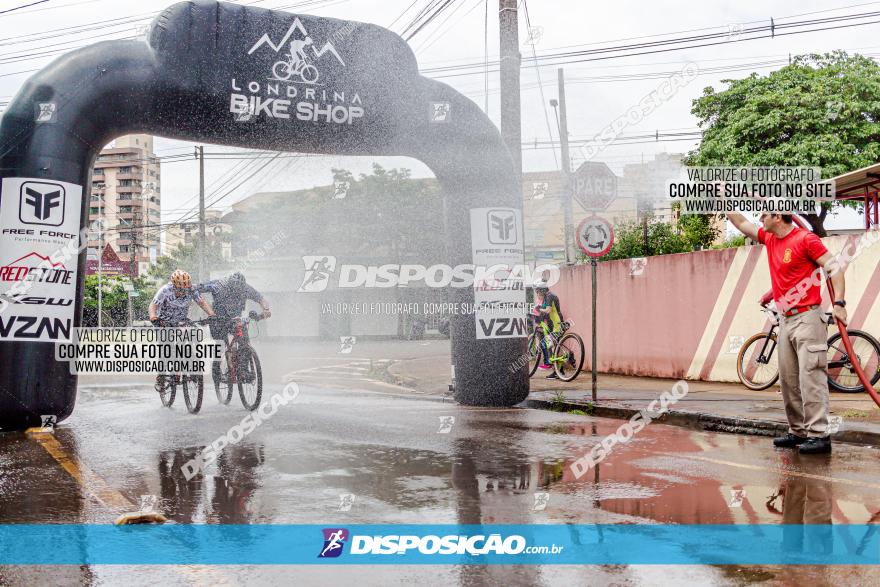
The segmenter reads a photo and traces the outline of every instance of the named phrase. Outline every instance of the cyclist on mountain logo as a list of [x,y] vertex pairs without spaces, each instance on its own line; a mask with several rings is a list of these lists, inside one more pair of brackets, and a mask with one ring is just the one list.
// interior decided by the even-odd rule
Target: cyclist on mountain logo
[[[538,323],[547,322],[552,335],[558,338],[562,333],[562,322],[564,321],[559,298],[549,290],[548,284],[542,279],[537,279],[534,284],[535,296],[535,305],[534,310]],[[549,349],[545,338],[541,338],[540,346],[544,362],[539,367],[545,370],[554,369],[550,363]],[[548,379],[554,379],[558,376],[554,372],[547,376]]]
[[305,52],[306,47],[312,46],[313,42],[312,38],[308,35],[301,39],[295,39],[289,42],[290,51],[286,56],[288,60],[277,61],[273,66],[272,72],[276,79],[285,81],[296,75],[305,83],[312,84],[316,82],[319,76],[319,72],[315,66],[311,64],[309,59]]
[[311,46],[314,43],[310,36],[307,36],[303,39],[295,39],[289,42],[292,63],[295,69],[298,69],[301,63],[307,63],[308,61],[307,57],[304,51],[305,47]]

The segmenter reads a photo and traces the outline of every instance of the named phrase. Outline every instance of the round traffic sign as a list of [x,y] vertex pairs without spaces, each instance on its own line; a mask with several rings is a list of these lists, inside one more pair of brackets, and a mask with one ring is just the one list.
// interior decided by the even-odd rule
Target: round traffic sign
[[578,246],[586,255],[596,258],[606,255],[610,250],[614,241],[614,232],[612,226],[605,220],[598,216],[591,216],[583,220],[578,226],[576,233],[576,238]]

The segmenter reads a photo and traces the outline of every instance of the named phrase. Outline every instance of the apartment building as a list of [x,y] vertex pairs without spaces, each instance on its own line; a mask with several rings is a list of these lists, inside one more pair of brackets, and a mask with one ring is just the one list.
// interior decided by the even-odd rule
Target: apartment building
[[91,196],[89,206],[89,222],[104,217],[106,228],[101,235],[95,234],[90,235],[89,245],[90,253],[95,254],[109,244],[123,262],[135,264],[135,274],[142,274],[159,253],[160,243],[161,178],[159,161],[153,150],[153,136],[138,134],[120,137],[109,147],[102,150],[96,159],[92,176]]

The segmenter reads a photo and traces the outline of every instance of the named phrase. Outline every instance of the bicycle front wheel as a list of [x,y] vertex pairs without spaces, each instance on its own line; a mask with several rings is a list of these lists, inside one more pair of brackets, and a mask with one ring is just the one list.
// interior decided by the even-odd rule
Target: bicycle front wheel
[[765,331],[754,335],[744,342],[740,350],[737,359],[737,373],[741,382],[749,389],[759,391],[766,389],[774,385],[779,378],[778,363],[771,360],[777,344],[776,334],[768,335]]
[[262,393],[262,380],[261,365],[256,353],[253,349],[247,348],[240,352],[237,363],[237,382],[240,398],[243,406],[250,411],[255,411],[260,404]]
[[847,330],[855,357],[849,356],[846,352],[840,332],[836,332],[828,340],[828,350],[827,369],[829,386],[838,391],[849,393],[856,393],[865,391],[853,366],[853,357],[858,361],[873,386],[880,378],[880,343],[871,335],[861,330]]
[[580,336],[574,333],[570,332],[562,336],[556,346],[554,352],[554,357],[551,358],[556,375],[560,380],[568,382],[574,380],[579,374],[583,366],[585,358],[585,349],[584,344]]
[[222,405],[228,405],[231,400],[233,392],[233,388],[229,373],[229,369],[225,359],[214,361],[212,365],[212,378],[215,387],[215,391],[218,401]]
[[176,379],[171,375],[159,374],[157,377],[156,388],[159,394],[160,400],[164,407],[171,408],[176,396]]
[[202,375],[182,375],[182,387],[184,398],[188,412],[194,414],[199,412],[202,404],[204,383],[204,379]]

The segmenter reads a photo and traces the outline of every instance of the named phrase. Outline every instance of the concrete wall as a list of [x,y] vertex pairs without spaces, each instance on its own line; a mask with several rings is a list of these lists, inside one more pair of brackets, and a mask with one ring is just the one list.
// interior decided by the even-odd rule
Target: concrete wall
[[[742,341],[765,327],[765,316],[756,302],[770,287],[766,253],[762,245],[653,257],[649,257],[641,273],[632,271],[633,260],[610,261],[598,264],[598,368],[603,372],[660,377],[696,379],[714,381],[737,381],[735,359]],[[880,286],[880,247],[879,243],[865,249],[846,270],[846,295],[851,327],[865,330],[880,337],[880,308],[876,305]],[[583,337],[587,346],[587,370],[590,357],[590,265],[580,265],[563,269],[560,283],[553,288],[561,299],[565,318],[573,321],[573,329]],[[829,237],[823,240],[830,251],[836,253],[849,243],[855,244],[861,235]]]

